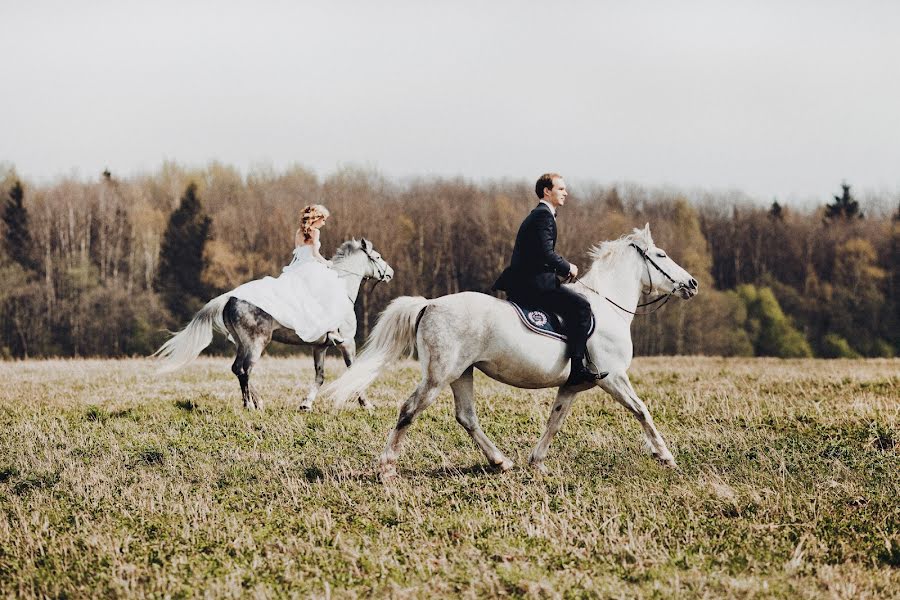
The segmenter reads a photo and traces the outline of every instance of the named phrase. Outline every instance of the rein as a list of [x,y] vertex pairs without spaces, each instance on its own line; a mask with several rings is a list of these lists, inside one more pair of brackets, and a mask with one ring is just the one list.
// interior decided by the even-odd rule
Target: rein
[[[387,272],[371,255],[368,250],[363,249],[363,250],[369,262],[371,262],[378,272],[377,277],[372,277],[365,274],[342,268],[332,263],[330,268],[337,271],[340,271],[344,274],[339,274],[338,277],[345,277],[349,275],[353,275],[361,277],[361,284],[368,279],[376,279],[371,289],[372,292],[378,284],[383,281]],[[354,300],[348,296],[352,304]]]
[[387,271],[381,267],[381,265],[372,257],[368,251],[363,250],[368,260],[374,265],[378,272],[377,277],[368,276],[364,273],[355,272],[338,266],[332,262],[331,268],[337,271],[340,271],[345,274],[340,276],[353,275],[359,276],[364,279],[370,279],[375,278],[379,282],[383,281]]
[[[636,308],[650,306],[661,301],[663,303],[652,310],[640,313],[631,311],[623,307],[606,296],[604,296],[586,284],[580,279],[575,281],[599,296],[603,296],[608,302],[623,311],[636,316],[645,316],[653,313],[663,307],[679,288],[677,282],[651,259],[644,250],[632,242],[629,245],[635,248],[644,260],[646,266],[648,262],[673,283],[677,286],[667,294],[662,294],[654,299],[644,303],[637,304]],[[652,273],[647,265],[648,274],[651,284],[650,289],[653,290]]]

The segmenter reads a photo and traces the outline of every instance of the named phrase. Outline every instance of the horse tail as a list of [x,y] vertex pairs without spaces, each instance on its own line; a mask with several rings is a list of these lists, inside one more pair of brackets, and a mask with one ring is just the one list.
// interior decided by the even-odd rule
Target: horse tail
[[330,396],[336,406],[341,406],[364,391],[377,377],[389,361],[393,362],[405,354],[412,354],[416,344],[416,335],[419,316],[431,301],[423,297],[402,296],[392,301],[379,317],[378,321],[360,354],[345,373],[322,389],[322,394]]
[[177,370],[196,358],[212,341],[214,327],[217,331],[226,332],[223,319],[223,313],[224,307],[230,297],[229,292],[214,298],[198,311],[189,324],[164,343],[153,355],[159,362],[158,372],[163,373]]

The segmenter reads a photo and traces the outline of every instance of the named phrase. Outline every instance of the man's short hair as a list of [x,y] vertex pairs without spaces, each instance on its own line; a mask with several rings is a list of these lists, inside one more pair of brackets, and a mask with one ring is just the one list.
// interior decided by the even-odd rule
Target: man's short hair
[[552,190],[553,186],[553,179],[562,177],[560,174],[552,172],[550,173],[546,173],[540,176],[535,185],[535,192],[539,199],[543,199],[544,195],[544,189],[548,188]]

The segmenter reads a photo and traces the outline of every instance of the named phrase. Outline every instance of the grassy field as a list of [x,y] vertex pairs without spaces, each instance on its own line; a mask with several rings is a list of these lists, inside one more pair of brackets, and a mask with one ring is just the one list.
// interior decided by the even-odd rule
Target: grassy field
[[[312,376],[311,359],[264,358],[254,377],[268,404],[265,413],[244,412],[228,359],[202,359],[174,376],[156,377],[148,361],[44,361],[0,363],[0,508],[0,595],[63,597],[357,597],[502,596],[525,597],[799,597],[882,598],[900,593],[900,360],[814,361],[651,358],[637,360],[630,374],[680,465],[677,471],[661,469],[644,451],[637,421],[600,391],[582,394],[546,460],[551,475],[540,475],[524,465],[545,424],[553,392],[516,390],[477,376],[476,386],[483,429],[519,466],[502,475],[486,471],[482,455],[454,420],[449,391],[413,425],[399,463],[402,480],[387,489],[375,479],[374,461],[396,416],[396,403],[413,389],[419,368],[413,363],[399,364],[369,390],[377,409],[334,412],[321,401],[309,415],[294,409]],[[344,370],[331,361],[330,374]]]

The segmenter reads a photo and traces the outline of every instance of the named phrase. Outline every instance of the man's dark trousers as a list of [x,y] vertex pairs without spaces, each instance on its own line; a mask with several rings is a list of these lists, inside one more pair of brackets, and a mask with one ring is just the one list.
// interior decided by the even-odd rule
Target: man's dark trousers
[[560,286],[554,289],[546,290],[530,290],[524,293],[511,293],[510,299],[527,307],[534,308],[541,308],[558,314],[562,317],[564,332],[568,336],[567,346],[568,358],[584,359],[585,355],[587,338],[591,321],[591,308],[589,302],[580,294],[568,288]]

